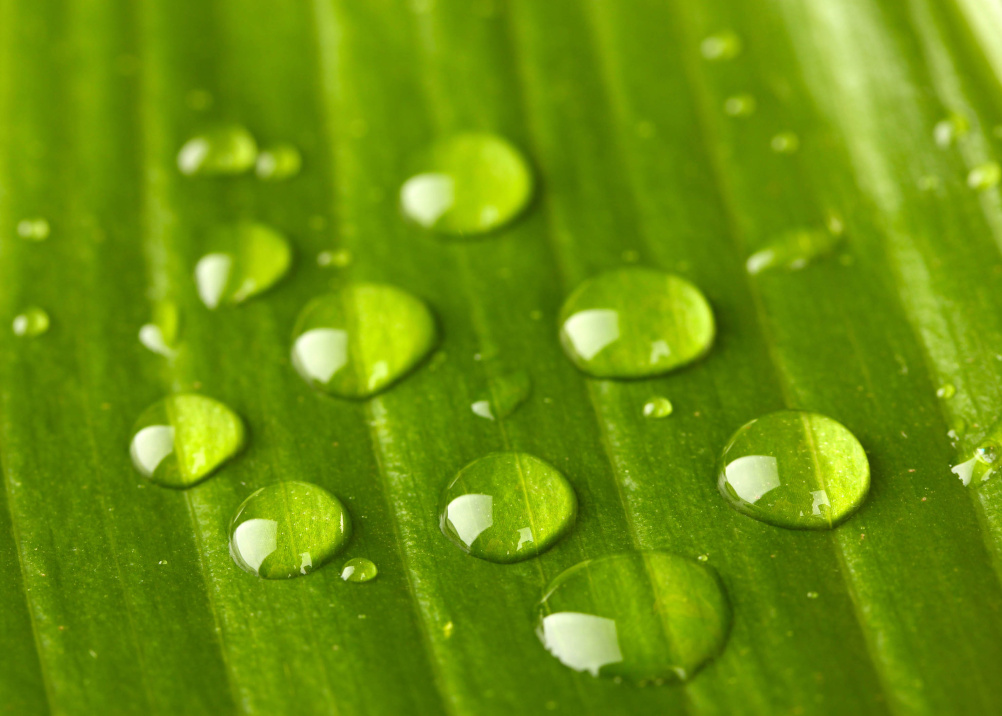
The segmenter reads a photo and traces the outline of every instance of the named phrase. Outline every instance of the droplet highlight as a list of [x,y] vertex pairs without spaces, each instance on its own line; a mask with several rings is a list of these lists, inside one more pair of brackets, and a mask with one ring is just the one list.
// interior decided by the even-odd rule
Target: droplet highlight
[[747,272],[754,275],[773,269],[783,269],[789,271],[799,270],[811,263],[834,252],[842,242],[841,235],[818,229],[797,229],[782,234],[770,242],[767,246],[751,255],[746,262]]
[[156,304],[154,308],[153,321],[142,326],[139,332],[139,340],[147,349],[164,357],[171,358],[175,355],[180,329],[180,312],[175,303],[166,301]]
[[375,564],[370,560],[366,558],[352,558],[343,565],[341,573],[341,577],[344,581],[356,583],[362,583],[370,581],[378,575],[378,570]]
[[34,337],[39,336],[47,332],[50,326],[50,318],[48,314],[44,309],[37,307],[29,307],[15,317],[12,323],[12,329],[15,335],[23,337]]
[[528,398],[531,393],[531,379],[528,373],[524,371],[515,372],[496,376],[488,381],[488,388],[484,397],[474,402],[471,407],[474,414],[489,420],[499,420],[508,417],[518,409]]
[[209,237],[210,252],[203,256],[196,265],[194,275],[199,296],[207,308],[214,309],[226,304],[238,304],[269,289],[285,276],[292,262],[292,251],[289,242],[275,230],[265,225],[252,222],[241,222],[233,225],[217,228]]
[[240,174],[249,171],[255,164],[258,153],[256,141],[249,131],[237,124],[210,129],[188,140],[180,149],[177,159],[177,165],[182,174],[189,176],[215,176]]

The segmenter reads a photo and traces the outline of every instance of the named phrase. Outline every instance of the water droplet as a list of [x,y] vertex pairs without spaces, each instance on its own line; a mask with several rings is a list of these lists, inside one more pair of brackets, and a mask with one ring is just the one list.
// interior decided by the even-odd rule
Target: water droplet
[[718,489],[735,510],[770,524],[797,529],[830,529],[853,514],[867,495],[870,481],[869,464],[864,450],[852,433],[837,421],[816,413],[789,410],[772,413],[747,423],[736,432],[724,449],[718,474]]
[[805,595],[810,599],[816,599],[819,597],[819,593],[815,591],[810,591]]
[[565,477],[554,467],[536,457],[523,453],[491,453],[462,469],[443,492],[440,504],[440,525],[444,534],[461,549],[476,557],[495,562],[510,563],[530,558],[548,549],[571,529],[576,518],[577,504],[575,493]]
[[724,105],[724,110],[727,115],[734,117],[742,117],[751,115],[755,112],[757,105],[755,98],[751,95],[747,94],[741,94],[726,98]]
[[140,473],[159,485],[175,488],[187,488],[205,479],[239,452],[245,445],[245,429],[242,421],[227,405],[199,394],[176,394],[168,397],[154,404],[142,413],[133,428],[130,449],[133,464]]
[[243,126],[231,125],[211,129],[190,139],[182,146],[177,158],[178,169],[185,175],[231,175],[244,173],[254,166],[258,154],[257,145],[252,135]]
[[377,576],[378,570],[375,564],[370,560],[366,558],[352,558],[346,562],[342,568],[341,577],[344,581],[360,583],[370,581]]
[[969,172],[967,179],[967,183],[970,188],[981,191],[990,189],[998,185],[1002,179],[1002,165],[996,162],[987,162],[976,167]]
[[165,301],[156,304],[154,308],[153,321],[140,327],[139,340],[145,347],[153,352],[169,358],[174,356],[179,333],[180,315],[178,308],[173,302]]
[[321,296],[308,303],[300,314],[295,327],[292,363],[307,382],[326,393],[349,398],[364,398],[384,390],[409,372],[432,351],[437,341],[437,330],[433,316],[423,301],[398,288],[383,284],[358,283],[347,285],[334,293]]
[[711,61],[720,61],[734,59],[740,54],[743,48],[741,39],[734,31],[726,30],[704,38],[700,45],[701,53],[704,58]]
[[268,226],[251,222],[240,222],[234,225],[216,229],[209,238],[209,246],[211,251],[201,258],[195,268],[195,280],[200,298],[208,308],[214,309],[223,304],[238,304],[268,289],[280,280],[289,269],[292,260],[291,247],[283,236]]
[[986,442],[975,448],[975,456],[983,464],[991,465],[997,462],[999,454],[999,448],[997,444],[993,442]]
[[746,268],[749,273],[754,275],[767,270],[781,268],[787,270],[799,270],[815,260],[831,253],[838,247],[842,240],[841,236],[824,230],[798,229],[781,234],[764,248],[754,253],[747,259]]
[[969,130],[969,123],[966,117],[957,113],[953,113],[936,124],[933,132],[935,143],[941,148],[946,148],[952,145],[956,139],[967,134]]
[[16,228],[18,236],[25,239],[35,241],[42,241],[49,237],[50,233],[50,224],[45,218],[28,218],[22,220],[18,223]]
[[322,267],[332,267],[343,268],[349,265],[353,258],[351,252],[347,249],[342,248],[334,251],[323,251],[318,254],[317,259],[318,265]]
[[427,154],[419,172],[405,182],[400,193],[402,208],[406,216],[423,227],[454,235],[480,234],[494,230],[510,222],[525,209],[532,195],[534,180],[528,163],[519,150],[502,138],[491,134],[468,133],[454,136],[436,143]]
[[299,173],[302,165],[302,158],[298,149],[290,144],[278,144],[261,151],[256,160],[255,171],[258,178],[268,181],[280,181],[294,177]]
[[776,135],[771,139],[770,146],[774,152],[784,154],[792,154],[799,150],[800,144],[799,136],[792,132],[783,132]]
[[731,624],[731,609],[722,584],[710,568],[683,557],[662,552],[638,552],[585,561],[563,572],[551,582],[540,604],[537,633],[546,649],[566,666],[596,676],[619,678],[642,684],[686,680],[723,649]]
[[529,396],[531,392],[531,377],[524,371],[519,371],[503,375],[490,379],[487,397],[474,402],[471,407],[474,413],[481,417],[491,420],[504,419],[513,413]]
[[50,328],[50,317],[44,309],[37,307],[29,307],[20,314],[15,317],[12,324],[13,333],[18,336],[33,337],[44,334]]
[[700,290],[682,277],[651,269],[630,267],[607,272],[587,280],[576,289],[565,302],[560,313],[560,338],[566,353],[576,366],[590,375],[603,378],[633,378],[660,375],[688,364],[703,356],[711,347],[715,333],[715,323],[711,308]]
[[643,408],[643,416],[657,419],[666,417],[672,414],[673,410],[673,406],[669,399],[662,396],[656,396],[647,401]]
[[936,392],[937,397],[943,399],[949,399],[953,397],[956,393],[956,389],[954,385],[949,383],[946,383],[939,387]]
[[266,579],[281,579],[297,577],[319,569],[343,549],[351,537],[352,527],[349,513],[337,497],[315,484],[296,481],[274,483],[252,493],[240,506],[230,525],[230,553],[236,563],[245,570]]

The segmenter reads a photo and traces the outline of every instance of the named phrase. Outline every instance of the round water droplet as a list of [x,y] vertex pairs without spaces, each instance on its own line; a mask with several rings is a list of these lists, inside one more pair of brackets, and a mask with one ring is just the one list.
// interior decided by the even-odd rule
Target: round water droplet
[[437,340],[437,329],[431,312],[420,299],[396,287],[382,284],[358,283],[348,285],[333,293],[319,297],[308,303],[299,315],[293,335],[292,363],[306,382],[327,393],[347,398],[365,398],[385,389],[404,376],[431,352]]
[[953,397],[956,392],[956,387],[952,384],[948,383],[939,387],[936,392],[937,397],[944,399],[949,399]]
[[255,164],[258,152],[256,141],[246,129],[238,125],[231,125],[211,129],[192,138],[183,145],[177,157],[178,168],[184,175],[233,175],[243,173],[251,169]]
[[377,567],[371,560],[364,558],[352,558],[345,563],[342,569],[341,578],[346,581],[360,583],[370,581],[376,577],[378,573]]
[[724,450],[718,474],[718,486],[721,493],[736,510],[772,525],[800,529],[830,529],[853,514],[866,497],[869,488],[870,474],[867,456],[855,436],[841,424],[823,415],[801,411],[779,411],[749,422],[736,432]]
[[754,113],[757,105],[755,99],[752,95],[744,94],[729,97],[725,101],[724,106],[724,110],[727,115],[734,117],[741,117],[748,116]]
[[711,61],[722,61],[736,58],[742,52],[742,42],[739,36],[732,31],[726,30],[704,38],[700,45],[701,53],[704,58]]
[[42,241],[49,237],[51,228],[49,222],[43,218],[31,218],[21,220],[17,225],[17,233],[19,237],[33,241]]
[[296,481],[274,483],[256,491],[243,502],[231,522],[229,531],[231,556],[242,569],[267,579],[285,579],[307,574],[318,569],[339,553],[349,541],[352,531],[351,519],[344,505],[328,491],[314,484]]
[[577,504],[575,493],[565,477],[553,466],[527,453],[491,453],[463,468],[443,492],[440,504],[440,525],[444,534],[461,549],[476,557],[494,562],[509,563],[530,558],[548,549],[571,529],[576,518]]
[[491,379],[485,397],[474,402],[471,407],[473,412],[479,416],[490,420],[503,419],[509,416],[523,403],[527,400],[531,392],[531,377],[524,371],[518,371],[513,373],[501,375]]
[[992,161],[980,165],[971,170],[967,178],[967,182],[969,187],[976,190],[982,191],[990,189],[998,185],[1002,180],[1002,165]]
[[800,142],[799,138],[794,132],[783,132],[774,136],[770,143],[772,150],[777,153],[786,154],[792,154],[799,150]]
[[586,561],[567,570],[552,580],[540,604],[537,633],[546,649],[566,666],[596,676],[622,678],[639,684],[688,679],[721,650],[728,636],[732,612],[723,586],[710,568],[684,557],[660,552],[641,552],[610,556]]
[[656,396],[647,401],[643,408],[643,416],[656,419],[668,417],[673,411],[673,406],[669,399],[662,396]]
[[690,282],[678,276],[655,270],[642,268],[625,268],[601,274],[582,283],[564,303],[560,315],[560,338],[566,353],[578,368],[595,377],[608,378],[634,378],[660,375],[688,364],[703,356],[711,347],[715,333],[714,315],[703,294]]
[[967,134],[969,130],[969,122],[965,116],[957,113],[954,113],[937,123],[934,129],[934,139],[937,145],[942,148],[946,148],[952,145],[956,139]]
[[746,262],[746,268],[749,273],[755,274],[772,269],[799,270],[814,261],[830,254],[840,245],[842,238],[840,234],[822,230],[800,229],[784,233],[772,241],[764,248],[751,255]]
[[819,597],[819,593],[815,591],[810,591],[805,595],[810,599],[816,599]]
[[159,485],[175,488],[187,488],[205,479],[239,452],[245,445],[245,430],[242,420],[228,407],[219,401],[197,394],[180,394],[170,396],[156,403],[143,412],[133,428],[130,449],[133,464],[140,473]]
[[200,298],[208,308],[214,309],[223,304],[238,304],[270,288],[286,274],[291,264],[292,256],[290,244],[282,235],[265,225],[251,222],[240,222],[235,225],[217,228],[210,236],[208,243],[210,251],[199,260],[195,268],[195,280]]
[[401,204],[405,215],[423,227],[454,235],[480,234],[494,230],[512,221],[525,209],[532,195],[534,180],[528,163],[520,151],[504,139],[490,134],[468,133],[454,136],[436,143],[427,154],[419,172],[407,180],[401,188]]
[[990,441],[980,444],[975,450],[975,456],[982,463],[990,465],[997,462],[999,455],[999,446],[995,443]]
[[50,326],[50,317],[44,309],[37,307],[29,307],[20,314],[15,317],[12,324],[12,328],[15,335],[29,337],[38,336],[47,332]]
[[278,144],[261,151],[256,160],[255,171],[258,178],[268,181],[280,181],[294,177],[299,173],[302,165],[302,156],[296,147],[290,144]]

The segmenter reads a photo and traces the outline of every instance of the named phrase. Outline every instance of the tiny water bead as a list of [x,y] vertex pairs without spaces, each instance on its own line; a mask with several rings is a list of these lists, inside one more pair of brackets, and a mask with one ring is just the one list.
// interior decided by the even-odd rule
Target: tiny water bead
[[298,317],[293,336],[292,362],[301,377],[314,387],[329,394],[349,398],[365,398],[384,390],[416,367],[434,348],[438,335],[434,318],[424,302],[407,292],[390,285],[369,283],[353,283],[345,286],[333,293],[318,297],[306,305]]
[[967,179],[967,183],[970,188],[981,191],[987,190],[996,187],[1002,180],[1002,165],[996,162],[987,162],[976,167],[969,172]]
[[16,229],[18,236],[24,239],[34,241],[43,241],[49,237],[51,229],[49,222],[43,218],[28,218],[18,222]]
[[584,282],[565,301],[560,314],[560,339],[566,354],[579,369],[592,376],[602,378],[636,378],[660,375],[689,364],[707,353],[715,337],[715,321],[710,305],[697,287],[681,277],[653,269],[631,267],[606,272]]
[[965,486],[973,484],[978,485],[992,478],[999,471],[1001,450],[999,437],[1001,425],[997,425],[990,432],[989,436],[974,449],[972,457],[965,461],[951,468]]
[[720,61],[734,59],[741,53],[743,46],[740,38],[734,31],[726,30],[704,38],[700,45],[701,54],[706,60],[715,61]]
[[226,405],[216,400],[197,394],[190,393],[170,396],[154,404],[141,414],[133,429],[130,450],[132,461],[138,471],[155,483],[170,488],[187,488],[205,479],[242,450],[246,441],[246,433],[242,420]]
[[521,405],[527,400],[531,392],[531,378],[524,370],[498,376],[489,381],[488,396],[483,399],[475,401],[471,407],[473,412],[479,416],[492,421],[508,417]]
[[526,207],[532,196],[534,185],[533,175],[528,162],[520,151],[503,138],[491,134],[477,133],[464,133],[445,139],[433,145],[424,159],[419,171],[403,184],[400,194],[402,210],[407,217],[423,227],[448,234],[459,235],[482,234],[496,229],[514,220]]
[[939,387],[936,392],[937,397],[943,399],[949,399],[953,397],[956,392],[956,387],[952,384],[948,383]]
[[781,234],[764,248],[754,253],[747,259],[746,268],[749,273],[754,275],[771,269],[799,270],[815,260],[830,254],[839,246],[842,240],[841,235],[820,229],[798,229]]
[[643,408],[643,415],[649,418],[658,419],[666,417],[672,414],[673,410],[673,406],[669,399],[662,396],[656,396],[647,401]]
[[370,581],[378,575],[378,570],[375,564],[370,560],[366,558],[352,558],[346,562],[342,568],[341,574],[341,578],[345,581],[357,583],[361,583]]
[[473,462],[461,470],[444,491],[440,503],[440,526],[444,534],[461,549],[476,557],[494,562],[509,563],[530,558],[548,549],[572,528],[577,515],[577,501],[572,486],[557,469],[536,457],[523,453],[506,452],[490,454]]
[[621,678],[640,684],[687,680],[722,650],[730,629],[731,609],[722,584],[710,568],[687,558],[662,552],[636,552],[585,561],[563,572],[550,583],[539,606],[537,633],[545,648],[567,667],[596,676]]
[[255,168],[255,172],[258,178],[267,181],[280,181],[292,178],[300,172],[302,164],[302,158],[298,149],[290,144],[280,144],[263,149],[257,157]]
[[317,264],[321,267],[330,267],[343,268],[351,264],[353,258],[349,249],[339,249],[332,251],[322,251],[317,256]]
[[771,140],[770,145],[774,152],[782,154],[792,154],[798,151],[800,144],[799,136],[792,132],[783,132],[775,135]]
[[244,127],[237,125],[229,125],[210,129],[188,140],[180,149],[177,159],[178,167],[182,174],[190,176],[234,175],[246,172],[254,166],[258,155],[258,149],[255,139]]
[[50,324],[50,318],[48,314],[44,309],[37,307],[29,307],[13,319],[12,325],[12,329],[15,335],[23,337],[33,337],[41,335],[48,331]]
[[290,243],[280,233],[265,225],[252,222],[240,222],[230,226],[220,227],[211,233],[208,243],[212,250],[198,261],[194,271],[197,290],[202,301],[210,310],[225,304],[238,304],[268,289],[280,280],[288,272],[292,259]]
[[866,453],[854,435],[837,421],[816,413],[788,410],[769,414],[748,423],[738,430],[724,449],[718,475],[718,488],[726,500],[738,511],[773,525],[797,529],[830,529],[853,514],[866,497],[871,479]]
[[941,148],[946,148],[950,146],[955,142],[957,138],[965,136],[969,132],[970,126],[968,119],[964,116],[958,113],[954,113],[939,122],[935,125],[933,132],[935,143]]
[[724,110],[726,114],[732,117],[741,117],[748,116],[754,113],[757,105],[755,98],[751,95],[745,94],[731,96],[725,100],[724,106]]
[[318,485],[296,481],[285,481],[264,487],[251,494],[240,506],[230,525],[230,552],[235,562],[246,571],[267,579],[285,579],[308,574],[326,564],[346,546],[353,532],[349,514],[339,499]]

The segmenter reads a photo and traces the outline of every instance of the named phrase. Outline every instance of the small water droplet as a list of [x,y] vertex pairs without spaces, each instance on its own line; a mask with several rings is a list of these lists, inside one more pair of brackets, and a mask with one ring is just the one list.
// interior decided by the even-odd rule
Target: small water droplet
[[245,445],[246,435],[243,422],[227,405],[199,394],[176,394],[168,397],[156,403],[143,412],[133,428],[130,449],[133,464],[140,473],[159,485],[175,488],[187,488],[203,480],[238,453]]
[[257,157],[255,167],[255,172],[258,178],[267,181],[280,181],[294,177],[299,173],[302,165],[302,158],[298,149],[290,144],[282,143],[263,149]]
[[977,447],[975,450],[975,455],[978,460],[984,464],[991,465],[997,462],[999,454],[999,448],[997,444],[993,442],[985,442]]
[[819,414],[801,411],[779,411],[749,422],[737,431],[724,449],[718,474],[718,487],[725,499],[738,511],[773,525],[797,529],[830,529],[852,515],[865,499],[869,488],[870,472],[866,453],[853,434],[837,421]]
[[182,146],[177,158],[178,169],[185,175],[232,175],[246,172],[254,166],[258,152],[257,145],[252,135],[244,128],[238,125],[230,125],[210,129],[190,139]]
[[332,267],[343,268],[350,265],[353,258],[351,252],[347,249],[344,248],[332,251],[323,251],[318,254],[317,259],[318,265],[322,267]]
[[378,570],[375,564],[370,560],[366,558],[357,557],[347,561],[342,568],[341,577],[344,581],[360,583],[370,581],[377,576]]
[[50,324],[50,319],[48,314],[44,309],[37,307],[29,307],[20,314],[15,317],[12,324],[12,328],[15,335],[26,337],[33,337],[41,335],[48,331]]
[[669,399],[662,396],[656,396],[647,401],[643,408],[643,416],[657,419],[666,417],[672,414],[673,410],[673,406]]
[[180,313],[175,302],[166,301],[155,304],[153,315],[153,321],[140,327],[139,340],[145,347],[155,353],[169,358],[174,356],[180,329]]
[[727,115],[734,117],[743,117],[751,115],[755,112],[757,105],[755,98],[749,94],[742,94],[729,97],[725,100],[724,106],[724,110]]
[[701,554],[697,556],[697,560],[701,562],[707,562],[709,558],[710,557],[706,554]]
[[588,560],[566,570],[550,583],[539,606],[537,633],[545,648],[568,668],[598,676],[623,679],[640,684],[685,681],[722,650],[730,629],[731,609],[723,586],[711,568],[683,557],[662,552],[638,552]]
[[772,269],[799,270],[819,258],[829,255],[841,244],[842,236],[827,231],[812,229],[799,229],[783,233],[762,249],[751,255],[746,262],[747,272],[754,275]]
[[476,401],[471,406],[474,413],[481,417],[491,420],[503,419],[509,416],[523,403],[527,400],[531,392],[531,378],[524,370],[502,375],[490,379],[486,397]]
[[743,46],[741,39],[736,33],[730,30],[725,30],[703,39],[700,46],[702,56],[706,59],[712,61],[720,61],[734,59],[741,53]]
[[805,595],[810,599],[816,599],[819,597],[819,593],[815,591],[810,591]]
[[990,189],[998,185],[1002,179],[1002,165],[993,161],[979,165],[970,171],[967,178],[967,183],[970,188],[981,191]]
[[353,533],[349,513],[339,499],[318,485],[296,481],[287,481],[273,484],[255,491],[241,504],[230,525],[230,553],[235,562],[246,571],[267,579],[286,579],[308,574],[324,565],[344,548]]
[[784,154],[792,154],[798,151],[800,144],[799,136],[792,132],[783,132],[775,135],[771,140],[770,145],[774,152]]
[[290,244],[283,236],[268,226],[251,222],[240,222],[231,226],[217,228],[210,236],[208,244],[210,251],[200,259],[195,268],[195,279],[200,299],[210,310],[225,304],[238,304],[270,288],[284,276],[291,265],[292,255]]
[[19,237],[33,241],[42,241],[48,238],[51,230],[49,222],[43,218],[28,218],[20,221],[17,225],[16,230]]
[[711,347],[715,334],[714,316],[708,302],[696,286],[679,276],[651,269],[630,267],[603,273],[584,282],[565,301],[560,314],[560,339],[566,354],[579,369],[592,376],[604,378],[633,378],[660,375],[684,366],[703,356]]
[[937,397],[943,399],[949,399],[953,397],[956,393],[956,389],[954,385],[949,383],[946,383],[939,387],[936,392]]
[[444,638],[449,639],[452,635],[454,631],[454,625],[452,621],[448,621],[443,627],[443,634]]
[[528,163],[522,153],[506,140],[492,134],[469,133],[452,136],[433,145],[416,173],[403,184],[400,194],[401,205],[405,215],[423,227],[448,234],[459,235],[481,234],[498,228],[512,221],[525,209],[533,193],[534,179]]
[[365,398],[386,389],[417,366],[434,348],[438,336],[434,318],[424,302],[399,288],[383,284],[359,283],[346,285],[336,292],[318,297],[306,305],[298,317],[293,338],[292,361],[299,374],[312,386],[329,394],[351,398]]
[[553,466],[533,456],[523,453],[506,452],[490,454],[473,462],[462,469],[444,491],[440,503],[440,526],[444,534],[465,552],[488,561],[507,563],[528,559],[544,551],[569,532],[576,519],[577,501],[573,489],[564,476]]
[[933,133],[935,143],[941,148],[946,148],[952,145],[957,139],[966,135],[969,131],[970,125],[966,117],[958,113],[952,113],[946,118],[940,121],[935,125]]

